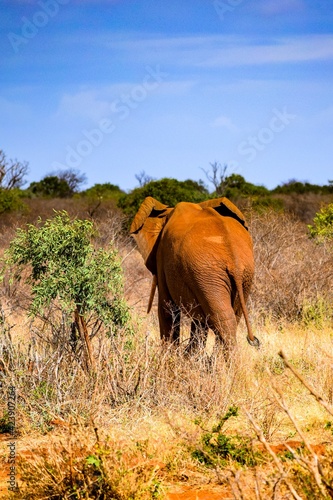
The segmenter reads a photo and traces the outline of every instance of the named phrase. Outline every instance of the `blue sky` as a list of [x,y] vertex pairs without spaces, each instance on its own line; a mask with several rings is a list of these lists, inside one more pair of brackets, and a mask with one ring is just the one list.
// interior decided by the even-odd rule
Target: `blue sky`
[[333,3],[327,0],[130,0],[2,0],[0,20],[0,146],[10,158],[28,161],[30,168],[29,181],[38,180],[50,172],[71,167],[85,173],[88,179],[87,187],[96,183],[111,182],[128,191],[137,185],[135,175],[142,171],[154,178],[174,177],[180,180],[205,178],[204,172],[212,162],[228,163],[228,173],[239,173],[251,182],[272,188],[293,178],[324,185],[333,175]]

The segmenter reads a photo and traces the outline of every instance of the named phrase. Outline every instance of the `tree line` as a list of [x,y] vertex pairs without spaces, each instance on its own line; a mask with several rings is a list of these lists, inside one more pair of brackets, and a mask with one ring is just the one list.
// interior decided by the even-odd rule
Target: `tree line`
[[[129,216],[133,216],[146,196],[152,196],[167,205],[172,206],[181,201],[185,201],[197,203],[215,197],[224,196],[238,203],[250,202],[253,209],[261,209],[268,207],[279,210],[284,208],[283,196],[308,194],[325,195],[333,194],[333,180],[329,180],[326,185],[318,185],[292,179],[278,186],[271,190],[262,185],[257,185],[247,181],[242,175],[234,173],[228,174],[228,167],[217,162],[211,163],[209,169],[203,171],[206,181],[189,179],[182,181],[172,178],[155,179],[142,171],[135,176],[139,185],[127,193],[117,185],[110,183],[95,184],[87,189],[81,189],[87,180],[85,174],[75,169],[62,170],[45,175],[40,181],[31,182],[29,186],[24,188],[28,171],[28,163],[15,160],[7,159],[4,152],[0,149],[0,213],[16,210],[22,208],[25,199],[43,198],[47,199],[58,198],[85,198],[99,203],[112,200],[116,206]],[[211,190],[207,184],[211,185]]]

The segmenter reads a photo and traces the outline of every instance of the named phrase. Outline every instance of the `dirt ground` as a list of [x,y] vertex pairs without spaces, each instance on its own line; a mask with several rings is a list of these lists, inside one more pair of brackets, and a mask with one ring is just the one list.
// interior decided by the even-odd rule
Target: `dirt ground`
[[[166,491],[166,500],[231,500],[238,497],[234,495],[231,485],[227,483],[222,485],[216,484],[212,481],[209,482],[205,479],[201,481],[197,479],[191,479],[187,482],[194,484],[183,484],[179,481],[171,484],[163,483],[163,491]],[[19,438],[16,440],[17,461],[23,460],[28,461],[43,455],[46,457],[48,453],[48,447],[50,440],[50,435],[38,436],[32,439],[27,436]],[[8,446],[12,439],[11,434],[2,434],[0,437],[0,499],[4,499],[8,498],[8,478],[9,474],[8,455]],[[288,451],[288,446],[296,450],[302,443],[296,440],[289,440],[288,442],[271,445],[272,450],[277,454]],[[325,455],[326,448],[325,444],[312,445],[313,450],[319,457]],[[242,484],[246,483],[247,479],[253,483],[253,471],[251,469],[242,472]],[[263,445],[258,444],[258,449],[263,450]],[[17,475],[19,485],[21,476]],[[163,469],[164,463],[159,466]]]

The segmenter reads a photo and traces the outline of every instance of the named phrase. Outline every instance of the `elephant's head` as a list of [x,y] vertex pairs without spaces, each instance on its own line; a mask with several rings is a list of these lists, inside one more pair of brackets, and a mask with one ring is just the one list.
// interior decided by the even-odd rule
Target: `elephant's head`
[[[158,241],[164,226],[167,222],[168,218],[174,209],[163,204],[151,197],[147,197],[141,205],[131,225],[130,232],[136,241],[140,252],[143,257],[147,268],[155,275],[157,271],[156,268],[156,253],[158,245]],[[205,201],[198,204],[203,210],[212,208],[223,217],[231,217],[237,220],[247,229],[244,216],[240,210],[229,200],[224,197]]]

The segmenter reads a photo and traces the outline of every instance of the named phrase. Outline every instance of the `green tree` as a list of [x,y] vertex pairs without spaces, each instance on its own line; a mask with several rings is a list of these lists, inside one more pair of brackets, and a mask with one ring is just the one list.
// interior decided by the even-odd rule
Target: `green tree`
[[26,229],[18,229],[16,235],[5,254],[5,267],[10,270],[14,280],[20,280],[24,269],[29,272],[25,281],[31,287],[32,297],[29,313],[34,317],[41,316],[51,303],[57,301],[63,311],[73,317],[76,330],[86,348],[86,366],[92,368],[94,364],[87,323],[87,316],[94,316],[94,323],[102,323],[115,332],[129,324],[129,311],[123,297],[123,275],[117,251],[112,246],[109,250],[95,249],[92,243],[92,239],[95,233],[92,222],[87,220],[71,220],[64,210],[56,213],[54,217],[43,224],[40,219],[36,225],[29,224]]
[[134,216],[142,202],[147,196],[151,196],[163,203],[169,206],[173,206],[182,201],[197,203],[208,199],[209,194],[207,189],[202,181],[197,182],[192,180],[181,181],[171,178],[163,178],[163,179],[150,182],[141,187],[136,188],[128,194],[123,196],[119,199],[118,205],[128,216]]
[[69,187],[72,194],[73,194],[79,191],[81,185],[86,183],[87,179],[86,175],[78,170],[73,168],[69,168],[64,170],[59,170],[55,172],[50,173],[49,175],[58,177],[59,180],[64,180]]
[[28,189],[28,193],[30,192],[34,197],[51,198],[67,198],[72,196],[73,192],[65,179],[61,179],[55,175],[45,176],[41,181],[31,183]]
[[118,186],[110,183],[104,183],[102,184],[96,184],[80,193],[81,196],[89,198],[93,200],[118,200],[121,196],[125,194]]
[[276,194],[304,194],[308,193],[325,194],[333,192],[333,186],[331,181],[328,181],[328,185],[322,185],[324,186],[308,183],[310,182],[303,182],[292,179],[276,187],[272,192]]
[[309,230],[312,237],[316,238],[318,242],[323,242],[327,241],[333,244],[333,202],[321,208],[320,212],[317,212],[313,220],[313,225],[308,225]]
[[242,197],[257,196],[266,196],[269,194],[269,190],[265,186],[257,185],[247,182],[244,177],[238,174],[232,174],[224,179],[224,183],[226,187],[224,189],[224,196],[233,199]]
[[237,203],[242,199],[247,199],[254,210],[258,212],[264,212],[269,209],[273,209],[279,211],[283,209],[283,202],[280,200],[272,197],[270,191],[264,186],[260,185],[256,185],[246,181],[244,177],[238,174],[232,174],[226,177],[223,182],[223,192],[226,197]]

